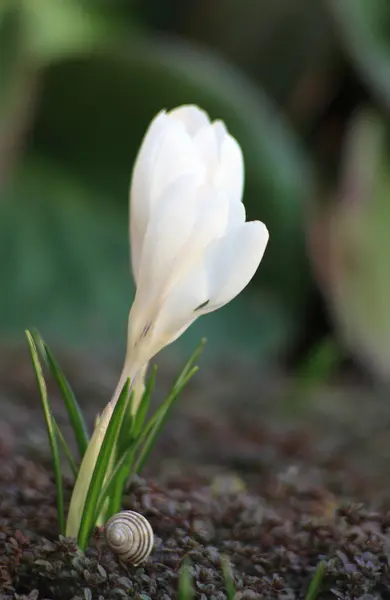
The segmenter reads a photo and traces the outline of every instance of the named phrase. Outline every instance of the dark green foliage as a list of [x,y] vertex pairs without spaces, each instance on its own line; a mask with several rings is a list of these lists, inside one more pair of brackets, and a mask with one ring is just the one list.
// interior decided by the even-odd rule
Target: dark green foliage
[[390,108],[390,8],[387,0],[331,0],[329,4],[339,28],[340,40],[350,55],[366,83],[373,91],[376,97],[389,112]]

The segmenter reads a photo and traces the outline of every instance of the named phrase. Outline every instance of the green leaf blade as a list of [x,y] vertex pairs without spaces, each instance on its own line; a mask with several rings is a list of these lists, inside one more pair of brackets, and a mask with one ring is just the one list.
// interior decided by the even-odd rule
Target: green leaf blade
[[220,560],[224,578],[226,590],[227,600],[234,600],[236,593],[233,576],[230,563],[227,556],[221,556]]
[[47,344],[43,343],[43,347],[47,360],[50,371],[56,381],[66,408],[70,422],[72,426],[81,459],[83,457],[89,442],[89,434],[82,412],[71,387],[60,367],[50,350]]
[[109,507],[107,513],[107,518],[120,511],[121,509],[123,493],[129,476],[133,473],[133,469],[136,446],[135,443],[135,439],[125,451],[114,468],[102,491],[101,498],[101,505],[103,505],[105,496],[110,498]]
[[181,391],[198,370],[198,367],[194,365],[203,349],[206,340],[202,339],[176,379],[170,392],[165,400],[149,421],[139,437],[138,444],[142,446],[134,467],[134,472],[138,474],[141,472],[146,462],[158,436],[163,426],[174,403],[177,399]]
[[308,591],[306,595],[305,600],[316,600],[320,592],[321,584],[325,575],[326,567],[325,563],[322,560],[318,565],[315,572],[313,577],[310,583]]
[[135,416],[134,431],[135,436],[139,435],[141,431],[146,418],[147,413],[149,409],[151,396],[154,390],[157,371],[157,365],[154,365],[150,377],[149,377],[139,406],[137,412]]
[[118,434],[129,400],[130,380],[128,379],[120,395],[113,412],[109,423],[98,455],[85,501],[78,538],[78,544],[81,549],[85,550],[94,525],[98,516],[97,512],[100,494],[100,492],[104,484],[107,469],[115,451]]
[[63,536],[65,533],[65,525],[64,506],[62,478],[55,422],[52,413],[48,397],[46,385],[43,374],[42,366],[40,362],[36,345],[33,337],[30,331],[26,330],[26,335],[41,398],[41,401],[44,413],[52,456],[55,480],[57,492],[57,504],[59,531]]
[[[110,515],[114,514],[120,510],[123,493],[129,476],[134,473],[134,463],[137,440],[142,432],[142,429],[150,404],[151,395],[154,389],[157,370],[157,366],[155,365],[149,378],[142,396],[140,404],[135,415],[133,415],[131,426],[131,432],[127,423],[126,427],[126,431],[121,430],[120,437],[119,451],[121,452],[122,456],[120,460],[121,465],[116,474],[115,481],[112,486],[112,495],[109,510]],[[131,406],[127,412],[131,412]]]
[[190,564],[188,560],[184,560],[180,570],[178,589],[178,600],[192,600],[194,597],[194,592],[192,584],[192,579],[190,569]]
[[63,449],[63,451],[68,462],[70,468],[72,472],[74,479],[76,479],[78,472],[78,468],[74,460],[67,443],[55,418],[53,418],[53,422],[55,431]]

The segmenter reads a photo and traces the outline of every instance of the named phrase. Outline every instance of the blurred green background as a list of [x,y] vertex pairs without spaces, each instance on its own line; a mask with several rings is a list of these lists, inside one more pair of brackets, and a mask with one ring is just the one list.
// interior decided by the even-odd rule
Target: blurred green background
[[186,103],[197,103],[215,118],[222,118],[243,147],[246,166],[245,202],[249,218],[264,220],[270,231],[270,242],[261,267],[249,288],[226,308],[198,321],[170,351],[177,354],[193,346],[203,334],[208,337],[207,360],[237,354],[265,363],[292,360],[295,365],[314,353],[326,370],[338,355],[355,357],[378,378],[386,378],[390,371],[390,126],[390,5],[388,0],[127,0],[3,0],[0,5],[0,264],[2,287],[0,297],[0,330],[3,341],[22,339],[24,328],[36,326],[45,337],[67,346],[97,351],[124,349],[127,317],[133,294],[128,245],[128,187],[133,161],[146,127],[157,111]]

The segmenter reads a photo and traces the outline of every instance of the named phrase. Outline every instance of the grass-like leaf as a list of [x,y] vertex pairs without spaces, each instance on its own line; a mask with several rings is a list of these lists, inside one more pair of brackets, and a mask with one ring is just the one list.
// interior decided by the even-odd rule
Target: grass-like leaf
[[[137,413],[131,422],[127,419],[122,427],[119,448],[120,466],[116,465],[113,472],[115,474],[110,481],[110,491],[103,493],[105,497],[110,496],[110,501],[107,515],[109,516],[119,511],[121,507],[123,493],[128,477],[135,473],[140,473],[166,420],[169,410],[181,391],[198,369],[194,365],[206,341],[202,340],[174,382],[171,392],[143,429],[143,427],[150,404],[150,400],[155,383],[157,369],[155,365],[145,387],[145,389]],[[131,413],[131,405],[127,410],[127,414]],[[127,429],[123,432],[123,426]]]
[[43,375],[42,366],[40,362],[36,345],[31,333],[27,329],[26,335],[37,381],[44,413],[52,456],[57,495],[57,505],[59,529],[61,534],[65,535],[65,526],[64,507],[62,479],[59,455],[56,431],[55,422],[52,413],[48,397],[46,383]]
[[118,488],[118,477],[124,466],[128,474],[131,468],[127,467],[133,463],[134,459],[134,453],[135,449],[133,444],[124,452],[120,458],[104,484],[100,494],[97,509],[97,514],[100,514],[107,496],[110,498],[110,505],[107,514],[107,518],[108,518],[120,510],[122,497],[121,495],[118,501],[115,493]]
[[133,414],[133,410],[132,406],[133,402],[133,396],[132,394],[131,401],[128,403],[127,408],[122,421],[118,435],[116,449],[116,457],[121,456],[128,446],[131,440],[134,436],[133,432],[134,430],[134,425],[135,417]]
[[[129,420],[125,421],[122,427],[119,448],[119,453],[121,457],[119,469],[115,468],[115,480],[111,486],[109,511],[110,515],[114,514],[120,510],[121,506],[123,492],[129,477],[133,472],[133,468],[138,438],[142,431],[142,429],[150,404],[150,399],[154,388],[157,369],[157,366],[154,366],[151,374],[146,384],[139,407],[131,422],[131,429],[129,429],[130,425]],[[131,405],[127,410],[127,414],[131,412]],[[127,428],[123,432],[123,427]]]
[[234,600],[236,593],[230,562],[226,556],[221,556],[220,560],[226,588],[227,600]]
[[53,418],[54,425],[57,436],[61,444],[64,453],[70,467],[75,480],[77,479],[78,468],[74,460],[67,443],[55,419]]
[[134,429],[134,435],[137,436],[139,435],[141,431],[143,426],[149,409],[151,396],[154,390],[157,371],[157,365],[154,365],[151,374],[148,379],[145,388],[139,407],[135,416]]
[[141,448],[133,471],[138,474],[141,472],[145,464],[157,438],[168,416],[170,409],[184,387],[197,371],[198,367],[193,364],[197,361],[206,341],[203,339],[193,353],[177,378],[174,383],[171,391],[165,400],[151,418],[140,435],[138,443]]
[[326,567],[325,563],[322,560],[318,565],[315,572],[313,577],[310,583],[308,591],[306,595],[305,600],[316,600],[320,592],[321,584],[325,575]]
[[194,597],[194,591],[192,585],[192,579],[190,571],[190,564],[188,560],[184,560],[181,567],[180,571],[178,587],[178,600],[192,600]]
[[78,537],[78,544],[81,550],[85,550],[87,544],[96,521],[98,514],[97,512],[100,494],[109,464],[116,449],[116,444],[121,424],[129,402],[130,379],[128,379],[123,388],[115,407],[107,428],[94,469],[85,502]]
[[181,382],[180,386],[173,387],[166,399],[151,418],[142,432],[138,441],[138,446],[142,446],[137,458],[134,470],[135,473],[139,474],[142,470],[146,462],[160,432],[168,416],[170,410],[173,404],[186,384],[193,376],[197,372],[198,368],[193,366],[193,369],[189,371],[186,378]]
[[134,432],[134,428],[135,418],[133,414],[134,390],[130,397],[119,432],[113,457],[114,461],[114,467],[113,472],[115,476],[111,478],[110,491],[106,495],[110,498],[107,510],[107,518],[119,511],[121,507],[123,489],[127,478],[134,460],[134,456],[136,440]]
[[128,449],[124,451],[114,470],[116,474],[110,492],[109,516],[116,513],[121,509],[122,497],[126,483],[133,470],[134,459],[136,447],[136,441],[133,437],[130,441]]
[[57,384],[66,408],[68,415],[76,440],[81,460],[82,459],[88,445],[89,439],[89,433],[81,410],[74,393],[68,381],[46,343],[44,342],[39,334],[36,331],[34,336],[36,341],[38,335],[48,367]]
[[196,362],[200,356],[206,343],[206,338],[202,338],[200,342],[196,348],[179,374],[174,383],[174,387],[179,386],[183,387],[182,385],[184,380],[187,379],[187,376],[192,368],[193,368]]

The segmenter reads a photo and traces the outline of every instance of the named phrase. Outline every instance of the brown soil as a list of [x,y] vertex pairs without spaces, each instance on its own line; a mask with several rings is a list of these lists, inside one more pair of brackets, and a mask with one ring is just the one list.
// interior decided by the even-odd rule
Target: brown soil
[[[58,539],[54,489],[42,415],[30,366],[19,360],[17,371],[4,367],[1,406],[3,418],[0,433],[0,583],[3,587],[0,597],[8,600],[21,598],[61,600],[107,598],[176,599],[178,576],[183,559],[190,559],[196,598],[221,600],[227,597],[220,564],[221,553],[231,560],[238,600],[259,598],[285,600],[304,598],[314,570],[321,559],[327,567],[319,598],[374,600],[390,598],[389,550],[390,506],[389,480],[390,454],[390,407],[366,388],[348,383],[317,392],[315,400],[292,418],[287,413],[289,383],[276,377],[277,384],[264,384],[264,378],[248,367],[237,380],[237,371],[225,368],[200,376],[175,410],[143,479],[132,482],[123,507],[138,510],[150,520],[156,535],[155,548],[147,563],[140,568],[122,567],[98,535],[85,555],[78,552],[72,540]],[[99,369],[100,385],[84,382],[81,371],[71,366],[83,406],[91,419],[113,387],[115,377]],[[60,404],[55,400],[55,412],[64,418]]]

